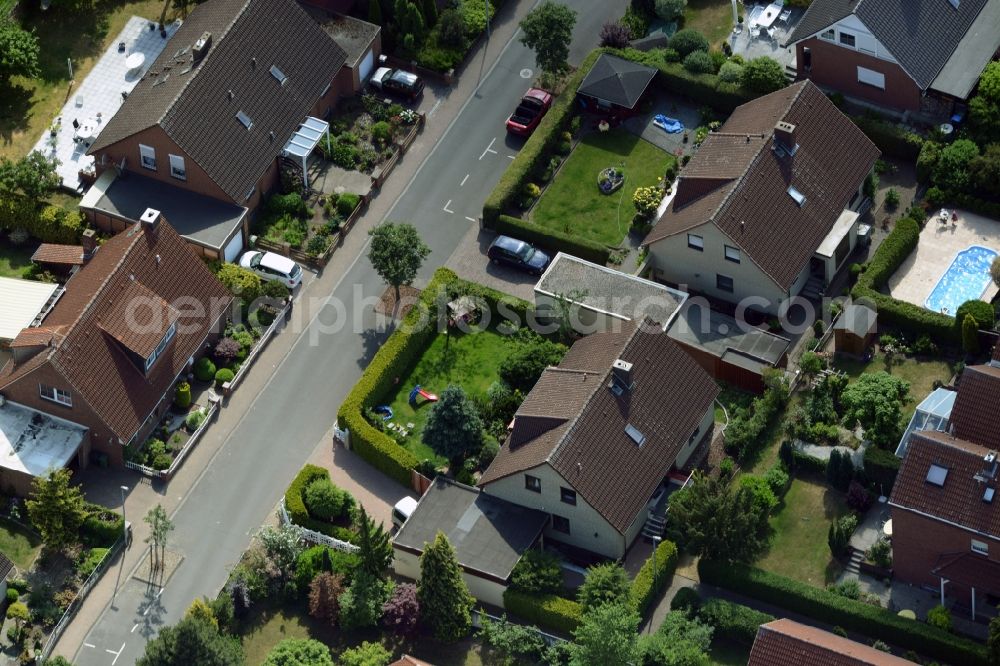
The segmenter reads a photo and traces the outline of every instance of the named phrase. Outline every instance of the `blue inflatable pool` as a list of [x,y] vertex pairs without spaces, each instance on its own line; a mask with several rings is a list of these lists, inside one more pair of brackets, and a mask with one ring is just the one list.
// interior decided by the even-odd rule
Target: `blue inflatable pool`
[[678,133],[684,130],[684,125],[677,119],[670,118],[661,114],[657,114],[653,120],[653,124],[662,129],[668,133]]

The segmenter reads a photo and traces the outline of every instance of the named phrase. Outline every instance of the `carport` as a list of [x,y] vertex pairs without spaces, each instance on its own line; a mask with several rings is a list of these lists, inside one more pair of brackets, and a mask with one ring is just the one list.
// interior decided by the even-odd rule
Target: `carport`
[[282,156],[299,159],[302,166],[304,186],[308,187],[308,167],[307,162],[309,157],[320,141],[325,135],[327,150],[330,151],[329,123],[309,115],[287,142],[283,150]]
[[57,284],[46,283],[12,278],[0,277],[0,344],[9,344],[23,329],[40,322],[44,316],[54,305],[64,290]]
[[0,409],[0,479],[5,489],[13,487],[17,493],[26,496],[30,494],[34,477],[43,476],[51,470],[63,468],[76,456],[84,441],[88,429],[75,423],[11,402],[6,402]]

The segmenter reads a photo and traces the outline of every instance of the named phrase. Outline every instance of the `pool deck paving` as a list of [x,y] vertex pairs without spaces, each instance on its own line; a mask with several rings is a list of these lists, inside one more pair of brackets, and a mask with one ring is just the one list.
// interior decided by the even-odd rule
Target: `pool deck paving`
[[[929,219],[921,232],[918,246],[889,279],[890,292],[894,298],[925,307],[925,302],[941,278],[948,270],[958,253],[972,246],[983,246],[1000,253],[1000,222],[974,213],[958,210],[958,221],[945,224],[938,222],[936,215]],[[981,298],[989,302],[997,293],[997,286],[990,283]]]

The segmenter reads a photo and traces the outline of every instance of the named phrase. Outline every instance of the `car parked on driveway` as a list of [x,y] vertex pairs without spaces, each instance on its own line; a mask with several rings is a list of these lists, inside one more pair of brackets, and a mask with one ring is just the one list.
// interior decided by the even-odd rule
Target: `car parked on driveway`
[[487,250],[487,255],[494,264],[505,264],[535,275],[541,275],[551,262],[551,257],[526,242],[502,235],[498,235]]
[[515,110],[508,118],[506,122],[507,132],[526,137],[531,135],[551,106],[553,97],[549,92],[538,88],[530,88],[524,95]]
[[303,273],[301,267],[294,261],[281,255],[271,252],[253,250],[244,253],[240,258],[239,265],[255,273],[265,280],[277,280],[290,289],[294,289],[301,283]]
[[380,67],[371,78],[370,83],[375,89],[412,100],[420,96],[424,87],[424,81],[416,74],[404,70]]

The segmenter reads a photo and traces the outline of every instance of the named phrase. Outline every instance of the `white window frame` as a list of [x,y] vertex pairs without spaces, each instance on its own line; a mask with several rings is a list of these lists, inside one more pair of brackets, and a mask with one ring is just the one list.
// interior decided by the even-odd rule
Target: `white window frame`
[[72,398],[69,392],[55,387],[39,384],[39,394],[41,398],[68,407],[72,407]]
[[824,31],[819,34],[819,38],[827,41],[834,42],[836,41],[836,34],[834,28],[831,28],[825,31]]
[[885,91],[885,74],[861,66],[857,66],[857,79],[859,83],[873,87]]
[[704,239],[701,235],[689,233],[687,235],[687,243],[689,248],[694,249],[698,251],[704,251]]
[[170,175],[175,178],[182,180],[186,180],[186,169],[185,160],[183,156],[168,154],[170,169]]
[[[853,49],[857,50],[857,37],[855,34],[848,32],[840,31],[838,37],[838,44],[844,47]],[[853,43],[847,43],[844,41],[845,37],[850,39]]]
[[724,256],[726,260],[737,264],[741,263],[741,251],[737,248],[733,246],[725,245],[724,250]]
[[525,474],[525,489],[531,492],[541,493],[541,479],[533,475]]
[[971,540],[971,548],[972,552],[986,556],[990,555],[989,554],[989,544],[985,542],[974,539]]
[[155,148],[144,144],[139,144],[140,161],[140,165],[144,168],[155,171],[157,170],[156,155]]
[[148,372],[162,353],[170,341],[174,336],[176,332],[176,323],[170,325],[163,338],[150,356],[145,361],[145,371]]

